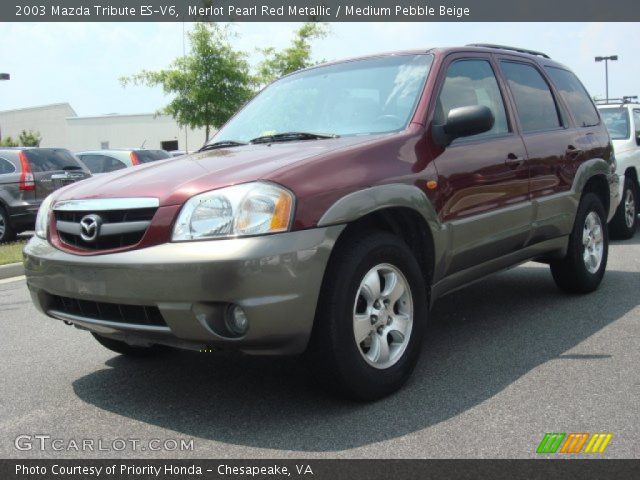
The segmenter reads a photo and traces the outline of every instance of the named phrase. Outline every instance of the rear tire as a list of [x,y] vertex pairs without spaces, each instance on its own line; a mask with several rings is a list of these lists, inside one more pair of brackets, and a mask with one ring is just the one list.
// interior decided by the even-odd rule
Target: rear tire
[[394,235],[375,231],[366,231],[344,241],[336,248],[326,272],[318,304],[312,337],[306,355],[317,379],[338,393],[354,399],[368,401],[383,397],[399,389],[409,377],[418,359],[427,318],[427,297],[425,283],[420,267],[409,248]]
[[156,345],[145,346],[131,345],[125,342],[102,336],[92,332],[92,334],[97,341],[104,347],[119,354],[132,357],[145,357],[154,356],[166,351],[167,347]]
[[550,264],[552,274],[556,284],[561,290],[570,293],[588,293],[597,289],[604,275],[607,263],[609,239],[604,208],[600,199],[594,193],[587,193],[583,197],[579,205],[573,230],[570,236],[567,254],[564,259],[555,261]]
[[9,242],[14,241],[16,237],[16,233],[11,223],[11,220],[4,207],[0,207],[0,243],[5,243]]
[[634,180],[630,178],[625,178],[624,187],[622,198],[614,216],[609,225],[611,238],[623,240],[632,238],[635,234],[638,226],[637,209],[638,202],[637,189]]

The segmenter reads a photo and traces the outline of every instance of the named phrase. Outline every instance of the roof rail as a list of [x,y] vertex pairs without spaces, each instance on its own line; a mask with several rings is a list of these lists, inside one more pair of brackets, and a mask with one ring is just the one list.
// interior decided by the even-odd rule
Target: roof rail
[[468,44],[465,46],[477,47],[506,50],[529,54],[531,55],[540,56],[544,58],[551,59],[548,55],[542,52],[521,48],[502,45],[481,43],[474,43],[472,44]]
[[623,96],[622,98],[618,98],[600,99],[594,101],[598,105],[622,104],[638,104],[638,96]]

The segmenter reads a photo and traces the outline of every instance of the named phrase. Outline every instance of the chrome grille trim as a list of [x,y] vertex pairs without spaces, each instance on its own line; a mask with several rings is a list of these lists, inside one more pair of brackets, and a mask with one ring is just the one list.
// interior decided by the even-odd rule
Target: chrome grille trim
[[[137,221],[133,222],[103,223],[100,228],[100,236],[106,236],[145,231],[151,223],[150,221]],[[56,227],[59,232],[67,233],[73,235],[80,236],[81,232],[81,226],[79,223],[66,221],[58,220],[56,224]]]
[[54,211],[64,211],[93,212],[113,210],[128,210],[150,208],[159,208],[159,199],[147,197],[139,197],[137,198],[113,198],[93,199],[71,200],[64,200],[56,202],[53,208]]
[[[140,242],[150,227],[154,216],[158,209],[159,199],[151,198],[137,198],[131,199],[120,198],[116,199],[93,199],[64,201],[57,203],[54,209],[55,229],[62,244],[78,249],[97,252],[134,246]],[[83,220],[86,216],[88,222],[83,233]]]

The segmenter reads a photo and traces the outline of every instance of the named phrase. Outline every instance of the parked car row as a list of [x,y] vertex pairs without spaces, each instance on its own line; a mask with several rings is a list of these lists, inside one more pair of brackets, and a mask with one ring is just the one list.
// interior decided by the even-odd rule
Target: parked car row
[[17,234],[34,228],[37,211],[43,199],[55,190],[66,185],[89,177],[164,159],[172,158],[185,154],[174,155],[164,150],[136,149],[121,149],[85,151],[74,154],[63,148],[9,147],[0,147],[0,244],[14,240]]
[[[304,355],[315,378],[351,397],[371,401],[397,390],[410,376],[424,342],[430,306],[440,297],[495,272],[532,260],[548,264],[555,283],[564,292],[584,294],[598,289],[607,267],[609,240],[607,225],[621,209],[625,218],[630,209],[619,200],[632,170],[619,171],[605,121],[617,128],[619,119],[607,120],[608,110],[600,115],[590,95],[571,70],[540,52],[495,45],[473,45],[372,56],[310,67],[274,82],[241,109],[197,154],[138,168],[134,188],[125,170],[78,183],[46,198],[38,214],[35,235],[25,247],[25,273],[34,304],[47,315],[89,331],[105,347],[125,355],[163,354],[164,346],[192,349],[229,349],[251,354]],[[632,144],[636,138],[625,130],[620,140]]]

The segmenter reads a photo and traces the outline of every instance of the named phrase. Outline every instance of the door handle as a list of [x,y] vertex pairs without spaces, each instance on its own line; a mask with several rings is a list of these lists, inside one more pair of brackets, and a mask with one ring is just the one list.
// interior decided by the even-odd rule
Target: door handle
[[582,153],[584,151],[583,150],[578,148],[573,145],[569,144],[571,145],[568,145],[565,153],[567,156],[574,157]]
[[509,153],[505,161],[505,164],[510,167],[515,168],[524,163],[524,158],[517,155],[513,153]]

